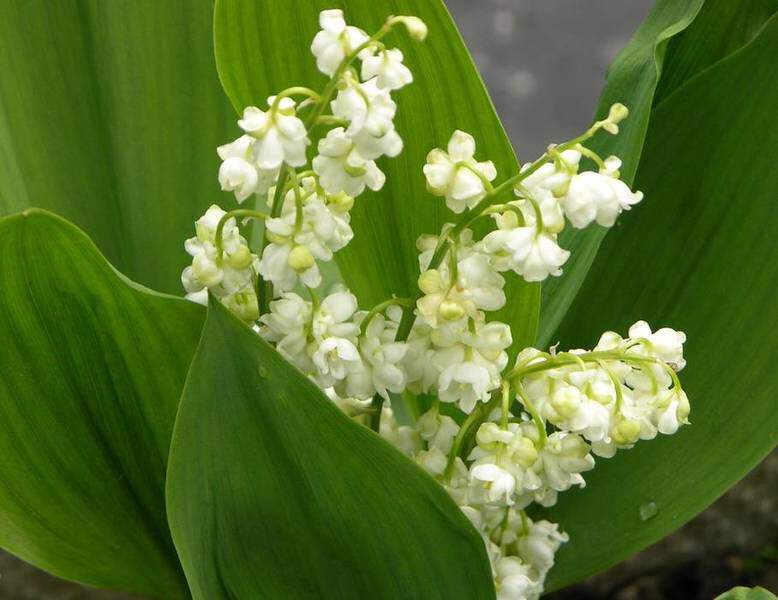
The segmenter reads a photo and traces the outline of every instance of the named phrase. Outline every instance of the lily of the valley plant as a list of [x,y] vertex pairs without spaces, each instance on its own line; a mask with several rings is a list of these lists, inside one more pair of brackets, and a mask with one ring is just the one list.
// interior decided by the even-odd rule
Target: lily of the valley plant
[[778,19],[767,3],[660,0],[610,68],[592,125],[551,141],[541,156],[517,158],[443,1],[367,0],[191,0],[186,3],[77,2],[58,5],[34,0],[9,4],[0,21],[0,515],[0,547],[61,578],[163,600],[397,600],[522,600],[569,585],[636,553],[699,513],[756,465],[778,442],[776,354],[778,347],[776,172]]
[[[418,293],[413,297],[393,297],[368,308],[343,285],[325,283],[319,267],[354,238],[349,212],[366,189],[380,190],[386,179],[375,160],[400,155],[404,144],[392,121],[400,107],[391,95],[414,81],[400,50],[386,45],[385,36],[399,27],[420,43],[428,35],[425,23],[415,16],[393,16],[373,35],[345,22],[342,10],[321,11],[320,27],[310,47],[319,70],[329,78],[320,91],[297,85],[277,92],[263,107],[247,106],[238,122],[241,136],[220,148],[219,183],[241,204],[254,197],[267,198],[265,209],[211,207],[196,222],[196,235],[184,244],[193,261],[181,274],[188,299],[207,305],[208,293],[216,297],[315,383],[348,415],[371,427],[422,467],[445,488],[481,534],[490,559],[499,600],[538,599],[559,546],[570,541],[559,524],[530,518],[524,510],[533,503],[553,507],[560,492],[585,484],[585,475],[597,462],[660,434],[671,435],[688,422],[690,405],[676,373],[684,367],[684,333],[665,327],[655,330],[638,320],[625,335],[605,331],[592,349],[525,348],[510,362],[511,326],[489,317],[507,303],[503,273],[512,271],[531,283],[560,275],[570,255],[557,241],[564,227],[613,226],[620,214],[644,198],[619,179],[620,158],[600,156],[586,145],[595,135],[617,135],[628,108],[615,103],[606,117],[572,140],[549,146],[545,153],[515,173],[498,173],[488,156],[479,156],[473,135],[456,129],[443,148],[431,149],[423,168],[428,193],[417,191],[421,202],[446,202],[452,222],[418,239],[419,264]],[[392,406],[408,394],[429,396],[430,408],[409,425],[398,425]],[[252,220],[264,221],[266,236],[256,254],[240,230]],[[472,227],[481,220],[490,223],[486,235],[476,235]],[[306,147],[319,137],[310,163]]]

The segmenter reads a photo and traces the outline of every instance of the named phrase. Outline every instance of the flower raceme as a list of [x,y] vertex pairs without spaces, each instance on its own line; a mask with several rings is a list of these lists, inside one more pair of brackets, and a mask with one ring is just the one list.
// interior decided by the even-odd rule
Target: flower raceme
[[[415,16],[391,16],[374,35],[346,23],[341,10],[325,10],[311,48],[319,71],[330,78],[319,92],[299,85],[270,96],[264,107],[246,107],[238,124],[241,136],[218,149],[220,186],[238,201],[267,209],[210,207],[195,223],[195,235],[184,244],[192,259],[181,275],[188,299],[205,304],[209,292],[257,331],[350,417],[372,427],[443,486],[481,534],[491,563],[499,600],[538,599],[557,548],[569,538],[549,521],[532,521],[523,510],[533,503],[552,507],[560,493],[585,483],[586,474],[599,461],[659,435],[671,435],[688,422],[690,406],[676,373],[684,367],[684,333],[638,321],[625,337],[606,331],[593,349],[562,352],[524,348],[511,363],[508,352],[513,342],[510,326],[489,316],[506,305],[505,283],[510,271],[532,283],[560,275],[571,253],[558,244],[564,227],[611,226],[643,197],[619,179],[620,159],[599,156],[585,144],[601,130],[615,136],[628,111],[620,103],[579,137],[550,147],[539,158],[499,181],[494,162],[478,155],[475,137],[456,129],[444,148],[431,149],[422,170],[430,196],[450,208],[452,221],[418,239],[419,263],[418,292],[411,298],[394,297],[366,310],[343,285],[325,286],[321,267],[354,238],[349,213],[361,194],[382,189],[386,177],[375,161],[400,155],[404,143],[393,122],[400,108],[392,94],[414,82],[402,52],[382,40],[399,26],[418,42],[426,37],[427,26]],[[398,423],[391,404],[416,394],[426,409],[415,422]],[[266,229],[262,246],[253,250],[239,228],[249,220],[262,220]],[[492,224],[483,236],[475,236],[477,219]]]

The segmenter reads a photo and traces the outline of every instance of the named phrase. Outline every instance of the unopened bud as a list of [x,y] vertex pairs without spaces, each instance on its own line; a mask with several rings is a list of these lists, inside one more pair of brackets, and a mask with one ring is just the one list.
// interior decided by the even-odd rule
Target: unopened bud
[[465,316],[466,312],[460,303],[448,300],[441,302],[439,313],[444,320],[452,321],[457,320]]
[[265,236],[268,241],[275,244],[282,245],[286,242],[287,238],[284,236],[278,235],[266,228],[265,231]]
[[314,266],[315,260],[309,249],[305,246],[301,245],[296,245],[290,252],[288,259],[288,264],[295,270],[299,272],[304,271]]
[[619,170],[623,162],[617,157],[612,155],[607,157],[604,161],[604,167],[600,169],[600,173],[616,178],[620,177],[620,172]]
[[343,192],[337,194],[328,196],[329,204],[334,206],[338,211],[345,212],[349,211],[353,207],[354,203],[354,198]]
[[622,419],[612,431],[612,439],[618,444],[631,444],[637,441],[640,431],[640,425],[637,421],[629,419]]
[[613,135],[617,135],[619,133],[619,129],[618,125],[610,121],[603,121],[602,124],[602,128],[609,133]]
[[515,450],[513,455],[521,467],[528,468],[536,462],[538,457],[538,452],[534,443],[529,438],[525,437],[521,439],[521,440],[517,449]]
[[513,434],[509,431],[501,429],[497,423],[487,422],[480,426],[476,434],[476,440],[478,445],[485,449],[494,449],[500,444],[507,444],[512,440]]
[[614,103],[611,107],[608,115],[607,120],[615,124],[616,124],[627,118],[629,111],[627,107],[623,104],[619,103]]
[[415,16],[406,16],[402,15],[400,16],[394,16],[389,19],[391,23],[401,22],[405,26],[411,38],[418,41],[423,41],[426,37],[428,33],[428,29],[423,20]]
[[425,294],[431,294],[439,292],[442,286],[440,272],[434,269],[426,271],[419,276],[418,285],[421,291]]
[[237,316],[241,319],[248,322],[255,321],[259,316],[257,297],[253,290],[246,292],[239,292],[228,296],[223,299],[224,304]]
[[568,386],[557,390],[552,396],[551,403],[554,409],[561,418],[569,418],[578,408],[580,404],[580,394],[577,389]]
[[607,118],[600,123],[601,127],[611,134],[616,135],[619,131],[618,123],[625,119],[628,115],[629,112],[626,106],[620,103],[616,103],[611,106]]
[[251,252],[247,245],[241,245],[226,258],[229,265],[236,269],[243,269],[252,263],[253,257]]
[[496,216],[496,221],[500,229],[514,229],[520,225],[519,220],[519,215],[515,212],[511,210],[508,210]]
[[192,264],[192,272],[196,279],[203,285],[207,287],[217,286],[223,278],[223,271],[215,261],[201,254],[194,257]]

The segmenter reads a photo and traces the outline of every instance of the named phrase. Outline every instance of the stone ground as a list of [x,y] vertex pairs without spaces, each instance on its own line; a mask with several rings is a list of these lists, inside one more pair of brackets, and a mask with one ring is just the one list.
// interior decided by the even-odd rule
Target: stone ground
[[[585,129],[591,119],[608,64],[647,13],[652,1],[646,0],[447,0],[490,90],[496,106],[522,161],[538,155],[548,143],[562,141]],[[673,535],[622,564],[583,583],[550,596],[554,600],[708,600],[729,587],[740,584],[759,585],[778,591],[778,514],[775,491],[778,487],[778,454],[773,454],[758,468],[701,515]],[[129,597],[80,587],[51,577],[8,555],[0,553],[0,600],[129,600]]]

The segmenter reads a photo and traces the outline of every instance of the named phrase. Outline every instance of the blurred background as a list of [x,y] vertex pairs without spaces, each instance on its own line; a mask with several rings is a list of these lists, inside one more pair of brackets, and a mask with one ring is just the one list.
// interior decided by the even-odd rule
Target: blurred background
[[[589,126],[602,87],[607,66],[626,43],[652,6],[652,0],[446,0],[476,61],[521,161],[532,160],[550,143],[566,140]],[[554,600],[610,599],[615,600],[708,600],[734,585],[759,585],[778,591],[778,454],[774,454],[709,509],[668,538],[618,566],[583,583],[548,596]],[[129,597],[88,589],[53,578],[6,554],[0,553],[0,600],[116,600]]]

